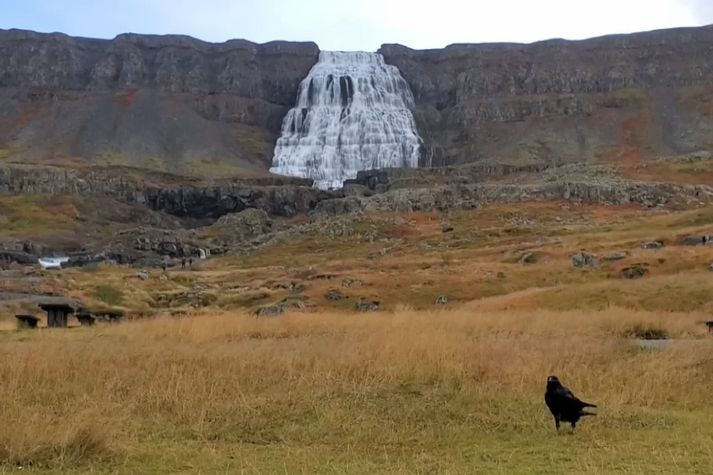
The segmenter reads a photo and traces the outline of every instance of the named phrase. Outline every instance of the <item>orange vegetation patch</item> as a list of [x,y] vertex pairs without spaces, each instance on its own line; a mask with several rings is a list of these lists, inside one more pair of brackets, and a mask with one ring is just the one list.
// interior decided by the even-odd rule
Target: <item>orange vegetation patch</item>
[[637,167],[633,168],[625,168],[620,171],[623,176],[634,179],[649,181],[658,181],[679,184],[700,185],[710,185],[713,181],[713,169],[709,170],[693,168],[679,168],[676,163],[658,162],[652,162],[648,163],[644,163]]
[[135,88],[131,88],[116,95],[116,100],[118,104],[125,107],[129,107],[133,105],[136,99],[139,90]]

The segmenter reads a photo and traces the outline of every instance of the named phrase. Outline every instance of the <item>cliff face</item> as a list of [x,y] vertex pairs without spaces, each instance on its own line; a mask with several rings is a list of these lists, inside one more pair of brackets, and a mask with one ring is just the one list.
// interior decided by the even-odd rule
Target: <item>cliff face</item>
[[183,36],[120,35],[113,40],[98,40],[14,30],[0,31],[0,157],[58,161],[77,158],[95,163],[133,165],[199,174],[218,174],[232,171],[261,174],[269,167],[274,141],[279,133],[282,117],[293,103],[299,83],[318,58],[318,49],[315,43],[274,42],[260,45],[238,39],[215,45]]
[[[319,49],[314,43],[273,42],[261,46],[239,39],[216,45],[181,36],[122,35],[112,40],[98,40],[14,30],[0,31],[0,162],[48,162],[55,165],[89,164],[138,167],[194,176],[266,176],[282,119],[295,100],[298,85],[318,59]],[[633,164],[654,156],[684,154],[713,148],[713,26],[607,37],[575,42],[553,40],[529,45],[509,44],[453,45],[441,50],[415,51],[399,45],[384,45],[380,51],[389,63],[397,66],[410,85],[416,100],[415,114],[424,145],[420,165],[448,165],[477,162],[483,166],[537,168],[560,164],[602,161]]]
[[340,194],[313,189],[311,180],[282,177],[271,177],[236,180],[216,180],[207,182],[187,177],[179,177],[166,174],[137,173],[137,169],[75,169],[58,167],[0,166],[0,194],[71,195],[77,195],[92,199],[104,196],[111,197],[121,202],[141,204],[153,210],[184,218],[189,222],[200,224],[210,224],[221,216],[251,208],[261,209],[275,216],[291,217],[297,214],[305,214],[314,209],[319,201],[340,196]]
[[679,154],[710,148],[713,144],[713,26],[604,37],[577,42],[554,40],[529,45],[509,44],[454,45],[441,50],[416,51],[399,45],[383,45],[380,51],[389,63],[397,66],[410,84],[415,97],[417,121],[426,145],[422,164],[450,164],[482,160],[521,165],[536,163],[555,164],[603,159],[636,161],[646,157],[670,153]]

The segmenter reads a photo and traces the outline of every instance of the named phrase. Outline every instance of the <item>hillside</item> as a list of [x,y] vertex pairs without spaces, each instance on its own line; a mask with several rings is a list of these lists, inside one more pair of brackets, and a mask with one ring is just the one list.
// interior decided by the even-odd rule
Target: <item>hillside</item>
[[[704,324],[713,310],[709,265],[713,260],[713,246],[701,244],[701,235],[713,235],[713,207],[679,211],[633,206],[578,205],[556,202],[483,205],[480,209],[451,212],[371,213],[311,220],[300,217],[286,224],[252,217],[249,234],[232,219],[195,231],[199,237],[241,236],[228,255],[217,256],[184,269],[175,259],[166,272],[154,266],[143,279],[136,268],[108,263],[48,272],[16,264],[0,272],[3,299],[0,317],[0,401],[0,470],[34,473],[173,473],[177,472],[314,473],[708,473],[711,462],[711,339]],[[92,328],[49,329],[15,330],[14,312],[38,312],[36,302],[7,298],[28,291],[71,296],[93,307],[110,306],[127,311],[122,324],[99,322]],[[599,405],[599,416],[583,421],[572,436],[567,426],[558,435],[542,399],[547,374],[556,374],[578,394]],[[17,231],[59,229],[57,217],[72,205],[59,200],[39,206],[22,203],[31,221],[16,217],[4,225]],[[641,349],[636,338],[671,338],[653,349]],[[572,257],[583,251],[597,257],[576,268]],[[658,249],[643,245],[660,240]]]

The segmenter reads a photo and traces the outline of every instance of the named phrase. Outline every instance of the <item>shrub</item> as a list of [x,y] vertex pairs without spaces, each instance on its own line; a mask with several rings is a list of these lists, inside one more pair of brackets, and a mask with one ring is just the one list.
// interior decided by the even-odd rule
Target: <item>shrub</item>
[[113,286],[109,285],[101,285],[96,287],[94,294],[95,298],[109,305],[120,305],[123,301],[123,292],[119,289]]
[[99,271],[100,267],[98,263],[94,262],[88,264],[81,267],[81,271],[83,272],[90,273],[95,273]]
[[666,330],[659,327],[649,325],[637,324],[633,327],[624,333],[626,337],[635,338],[645,340],[662,340],[668,338],[668,334]]

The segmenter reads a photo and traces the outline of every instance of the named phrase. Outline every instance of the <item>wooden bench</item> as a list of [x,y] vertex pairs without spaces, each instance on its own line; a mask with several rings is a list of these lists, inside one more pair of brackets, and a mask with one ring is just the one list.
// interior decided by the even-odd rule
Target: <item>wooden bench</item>
[[76,317],[78,321],[79,321],[81,326],[93,326],[96,320],[96,318],[90,313],[85,312],[81,312],[76,314]]
[[68,315],[75,313],[75,308],[71,305],[67,303],[40,303],[38,306],[47,312],[47,327],[52,328],[66,328],[68,324]]
[[37,328],[38,323],[40,319],[33,315],[15,315],[15,317],[18,321],[19,328],[26,328],[33,329]]

